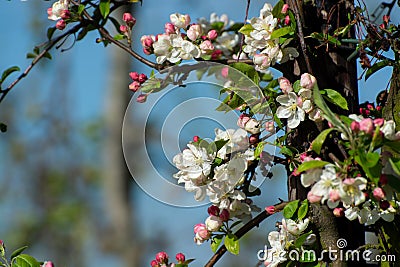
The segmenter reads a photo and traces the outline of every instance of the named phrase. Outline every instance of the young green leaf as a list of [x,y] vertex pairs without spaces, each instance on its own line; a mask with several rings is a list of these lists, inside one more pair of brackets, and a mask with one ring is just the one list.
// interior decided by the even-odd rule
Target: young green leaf
[[308,236],[313,232],[311,230],[310,232],[303,234],[296,239],[294,243],[294,245],[296,248],[300,248],[306,240]]
[[265,142],[259,142],[255,150],[254,155],[255,158],[258,158],[261,154],[264,148],[265,144]]
[[0,82],[1,83],[12,73],[16,71],[20,71],[20,68],[18,66],[14,66],[12,67],[11,67],[5,70],[2,74]]
[[348,110],[348,105],[346,100],[340,93],[335,90],[331,89],[325,89],[320,91],[324,91],[326,94],[327,100],[332,103],[336,105],[345,110]]
[[110,0],[100,0],[100,2],[99,6],[100,12],[104,19],[105,18],[108,16],[108,15],[110,11]]
[[36,259],[29,255],[25,254],[21,254],[14,258],[14,259],[12,262],[11,267],[40,267],[40,264]]
[[271,35],[271,39],[273,39],[281,37],[291,33],[292,35],[293,33],[293,31],[291,27],[289,26],[281,28],[280,28],[273,31]]
[[222,241],[223,237],[222,235],[218,235],[214,237],[211,241],[211,248],[213,253],[215,253],[219,247]]
[[299,200],[295,200],[286,204],[286,205],[283,210],[283,214],[284,218],[289,219],[293,217],[294,216],[299,205]]
[[307,215],[308,211],[308,204],[309,204],[307,199],[303,200],[298,210],[298,216],[297,216],[299,220],[302,220]]
[[239,241],[239,239],[233,234],[229,234],[225,237],[224,244],[227,250],[231,253],[235,255],[238,255],[240,250]]
[[240,28],[239,33],[242,33],[244,35],[249,35],[251,31],[255,30],[254,29],[252,25],[250,24],[244,24],[246,25],[242,25],[244,26]]
[[28,248],[28,246],[24,246],[20,248],[19,248],[12,252],[10,259],[11,259],[11,260],[19,255],[27,248]]
[[387,60],[383,60],[374,64],[366,71],[365,76],[365,81],[373,74],[379,70],[387,66],[391,66],[391,62]]
[[321,168],[330,163],[325,161],[319,160],[310,160],[312,161],[307,161],[302,163],[297,169],[298,172],[303,172],[307,170],[317,168]]
[[311,147],[313,151],[314,151],[318,154],[320,154],[321,149],[323,144],[325,141],[327,137],[333,129],[334,128],[328,128],[323,131],[316,137],[312,143]]

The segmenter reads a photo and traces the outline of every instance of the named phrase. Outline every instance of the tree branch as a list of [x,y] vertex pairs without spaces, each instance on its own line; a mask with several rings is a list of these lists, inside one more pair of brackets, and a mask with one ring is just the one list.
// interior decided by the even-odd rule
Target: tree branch
[[[237,231],[234,233],[237,238],[240,238],[248,232],[254,227],[258,227],[260,223],[270,216],[272,214],[268,214],[265,210],[258,215],[243,226]],[[206,264],[205,267],[210,267],[214,266],[220,258],[224,255],[227,250],[224,244],[218,250],[210,259]],[[287,203],[286,202],[282,202],[274,205],[276,212],[280,211],[285,207]]]

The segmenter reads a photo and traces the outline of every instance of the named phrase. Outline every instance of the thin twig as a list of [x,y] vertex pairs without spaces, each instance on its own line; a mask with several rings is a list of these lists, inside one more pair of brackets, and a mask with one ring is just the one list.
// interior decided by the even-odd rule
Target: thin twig
[[[235,233],[236,238],[240,238],[248,232],[253,228],[259,226],[259,224],[271,215],[265,211],[263,211],[258,215],[247,223],[237,231]],[[218,250],[210,259],[206,264],[205,267],[210,267],[214,266],[220,258],[224,255],[227,250],[224,244]],[[280,211],[286,206],[287,202],[282,202],[274,205],[276,212]]]
[[[237,55],[237,62],[239,62],[241,53],[242,53],[242,50],[245,38],[244,34],[242,34],[241,39],[241,41],[239,51]],[[246,10],[244,22],[244,26],[246,24],[248,17],[249,9],[251,0],[247,0]]]
[[6,96],[22,79],[26,77],[35,65],[43,58],[44,58],[47,53],[60,41],[69,35],[76,33],[77,31],[83,27],[84,27],[82,23],[76,25],[72,28],[61,35],[47,42],[47,46],[43,49],[43,51],[34,58],[31,63],[25,70],[25,71],[16,78],[7,88],[0,91],[1,94],[0,99],[0,104]]

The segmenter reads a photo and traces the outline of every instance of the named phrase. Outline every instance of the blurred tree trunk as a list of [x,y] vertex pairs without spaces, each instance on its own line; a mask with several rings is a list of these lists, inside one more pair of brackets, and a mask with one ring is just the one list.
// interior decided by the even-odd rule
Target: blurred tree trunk
[[[350,14],[353,7],[353,1],[321,0],[310,1],[288,0],[287,2],[295,12],[297,23],[299,27],[299,36],[303,43],[299,45],[303,48],[292,70],[291,79],[298,79],[300,74],[308,72],[316,76],[320,89],[329,88],[339,91],[347,99],[349,106],[349,113],[355,113],[358,106],[357,72],[355,59],[351,61],[345,60],[355,49],[350,46],[335,46],[331,44],[322,45],[311,38],[304,38],[314,32],[332,33],[335,29],[345,26],[349,23],[348,14]],[[348,243],[346,250],[358,248],[364,244],[364,229],[358,222],[351,222],[343,218],[335,218],[330,210],[324,205],[312,204],[311,209],[312,222],[318,235],[319,241],[322,249],[338,249],[336,242],[340,238],[345,238]],[[310,121],[305,126],[296,128],[289,137],[288,144],[295,147],[301,151],[305,151],[310,147],[310,143],[327,125],[322,123],[316,124]],[[295,176],[288,170],[289,178],[288,182],[289,200],[307,199],[307,191],[301,184],[299,176]],[[340,160],[343,156],[338,149],[338,143],[328,144],[322,152],[324,158],[329,159],[328,154],[333,152]],[[352,264],[337,260],[332,263],[333,266],[353,266]],[[332,109],[337,113],[346,114],[343,110]],[[354,32],[349,32],[349,38],[354,38]],[[361,262],[354,262],[355,266],[360,266]]]
[[[135,219],[134,207],[130,205],[132,197],[134,182],[130,175],[123,156],[122,145],[122,125],[125,112],[129,99],[129,92],[128,88],[129,78],[128,74],[131,68],[131,62],[130,57],[127,57],[125,52],[116,47],[112,47],[112,64],[109,75],[110,79],[108,89],[108,94],[106,98],[105,122],[106,134],[104,144],[104,158],[103,183],[106,199],[106,211],[109,217],[111,236],[107,238],[107,248],[112,250],[123,262],[123,266],[127,267],[132,266],[139,266],[140,259],[139,258],[138,247],[139,243],[137,230],[133,234]],[[121,19],[123,12],[130,12],[127,9],[123,10],[119,9],[114,16]]]

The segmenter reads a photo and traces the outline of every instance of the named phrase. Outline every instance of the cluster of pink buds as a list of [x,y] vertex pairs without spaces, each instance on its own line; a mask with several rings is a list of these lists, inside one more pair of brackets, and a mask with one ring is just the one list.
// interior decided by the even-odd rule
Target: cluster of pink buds
[[136,19],[129,13],[124,13],[122,19],[125,23],[125,25],[120,25],[120,32],[125,35],[128,39],[129,40],[130,40],[131,32],[133,27],[136,23]]
[[65,0],[61,0],[57,2],[55,2],[52,6],[52,7],[47,9],[48,19],[55,21],[57,21],[55,25],[55,26],[58,30],[62,30],[66,28],[67,22],[71,17],[71,13],[68,9],[69,5],[69,1]]
[[227,222],[229,219],[230,215],[228,210],[226,209],[220,210],[220,208],[214,205],[212,205],[208,208],[208,212],[209,216],[205,221],[205,223],[196,224],[194,227],[194,231],[195,235],[194,240],[198,245],[202,244],[205,241],[211,238],[212,231],[213,232],[219,231],[223,224],[223,222]]
[[130,72],[129,75],[133,81],[132,82],[129,86],[129,89],[134,92],[137,92],[143,83],[148,79],[146,75],[142,73],[140,74],[137,72]]
[[361,122],[353,121],[350,126],[350,127],[353,132],[357,133],[361,131],[369,135],[372,135],[374,132],[376,127],[382,127],[384,123],[384,119],[382,118],[378,118],[373,120],[370,118],[365,118],[360,121]]
[[[152,266],[150,267],[174,267],[175,265],[175,263],[169,263],[169,257],[167,253],[165,252],[158,252],[155,257],[155,259],[151,261],[150,265]],[[185,266],[187,266],[187,262],[185,262],[185,256],[183,253],[180,253],[176,254],[176,260],[179,262],[177,263]]]

